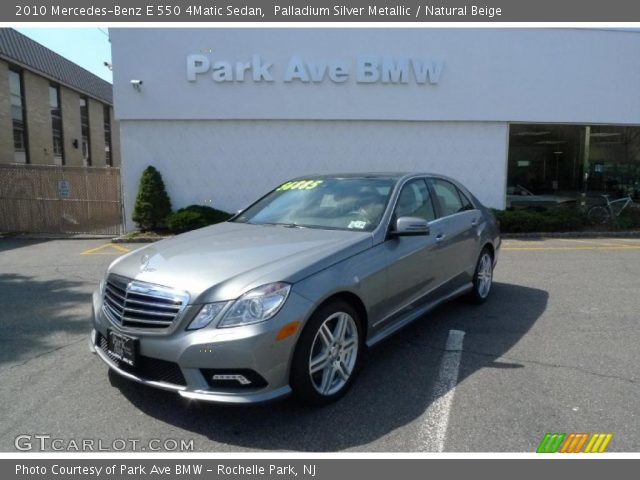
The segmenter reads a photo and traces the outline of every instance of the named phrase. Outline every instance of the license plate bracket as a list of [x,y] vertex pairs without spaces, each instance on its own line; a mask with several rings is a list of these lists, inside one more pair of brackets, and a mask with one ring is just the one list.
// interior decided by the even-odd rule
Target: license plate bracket
[[136,338],[125,335],[109,330],[107,333],[107,347],[108,353],[124,363],[134,368],[137,362],[138,350],[138,341]]

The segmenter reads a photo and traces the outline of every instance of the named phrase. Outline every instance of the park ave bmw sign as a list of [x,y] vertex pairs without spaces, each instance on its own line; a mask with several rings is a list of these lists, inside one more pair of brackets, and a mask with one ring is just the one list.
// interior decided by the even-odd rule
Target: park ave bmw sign
[[286,65],[278,65],[263,58],[257,54],[251,55],[246,58],[233,61],[212,57],[202,54],[191,54],[186,57],[186,74],[188,82],[196,82],[201,78],[207,78],[217,83],[230,82],[269,82],[282,81],[286,83],[298,82],[308,84],[320,83],[328,80],[337,84],[345,83],[353,79],[360,84],[380,83],[385,84],[438,84],[444,65],[444,61],[421,57],[368,55],[358,55],[353,61],[313,61],[298,55],[291,56]]

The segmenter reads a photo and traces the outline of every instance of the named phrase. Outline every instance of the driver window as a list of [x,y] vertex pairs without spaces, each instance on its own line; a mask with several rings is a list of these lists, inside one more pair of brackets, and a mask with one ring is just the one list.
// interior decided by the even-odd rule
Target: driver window
[[395,210],[395,218],[407,216],[420,218],[430,221],[436,219],[434,208],[425,181],[421,179],[416,179],[410,181],[405,185],[400,193]]

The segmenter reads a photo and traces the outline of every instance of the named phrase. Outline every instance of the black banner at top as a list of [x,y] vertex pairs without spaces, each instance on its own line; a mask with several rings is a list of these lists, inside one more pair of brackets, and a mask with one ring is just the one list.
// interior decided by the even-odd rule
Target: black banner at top
[[461,22],[625,22],[640,21],[640,3],[627,0],[583,0],[577,1],[559,0],[435,0],[431,1],[405,0],[278,0],[270,2],[262,0],[9,0],[0,3],[0,18],[2,22],[232,22],[403,22],[426,23]]

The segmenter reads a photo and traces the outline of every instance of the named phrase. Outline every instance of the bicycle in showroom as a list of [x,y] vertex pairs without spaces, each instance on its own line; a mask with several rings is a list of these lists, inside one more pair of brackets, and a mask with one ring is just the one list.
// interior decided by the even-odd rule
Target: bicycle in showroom
[[633,204],[633,200],[631,194],[629,194],[621,198],[614,200],[610,200],[608,195],[601,195],[604,199],[606,203],[603,205],[596,205],[589,208],[587,215],[591,223],[596,224],[603,224],[610,223],[619,217],[622,212],[628,207]]

